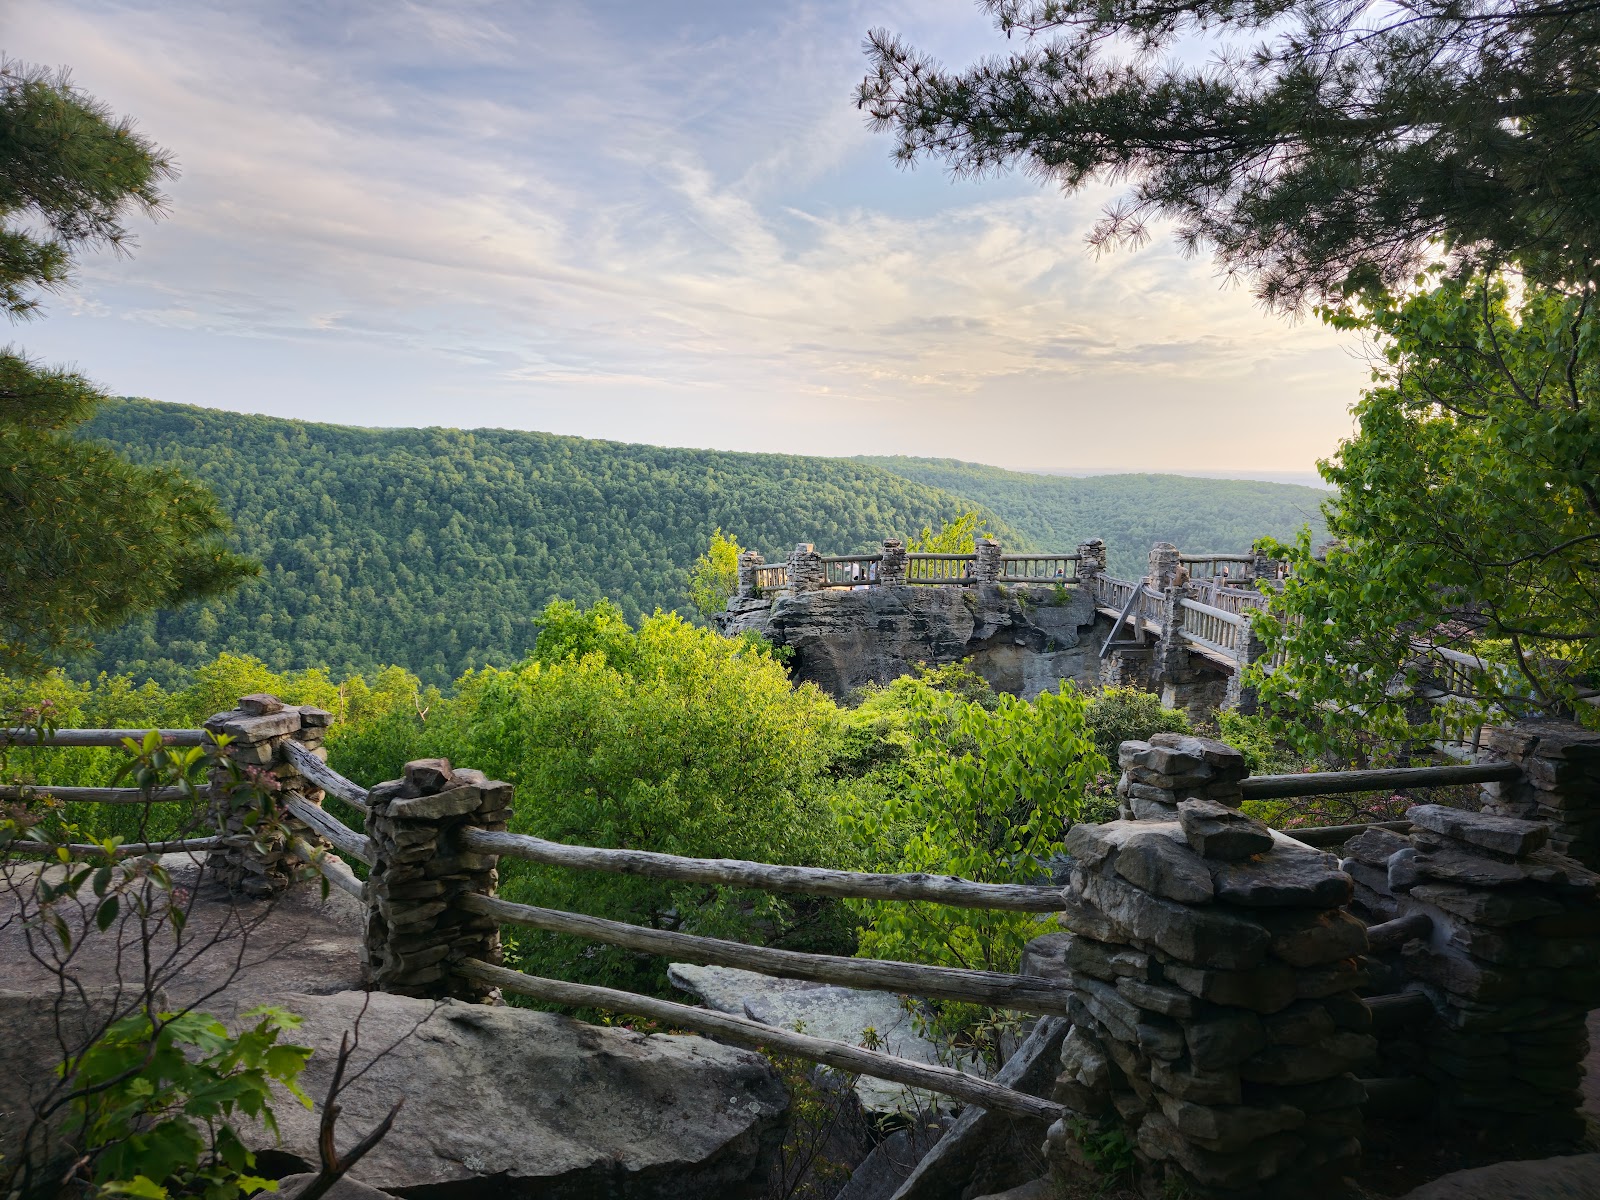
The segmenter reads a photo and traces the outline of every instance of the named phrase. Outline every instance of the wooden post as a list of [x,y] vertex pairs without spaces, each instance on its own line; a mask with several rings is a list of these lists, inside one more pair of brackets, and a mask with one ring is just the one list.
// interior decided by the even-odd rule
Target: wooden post
[[497,921],[464,908],[461,900],[469,893],[493,895],[498,882],[497,855],[467,850],[458,843],[459,832],[471,828],[503,833],[511,811],[512,785],[487,779],[481,772],[451,767],[446,759],[428,759],[406,763],[402,779],[377,785],[369,792],[366,828],[374,858],[367,889],[366,967],[370,983],[379,990],[414,996],[443,997],[492,1002],[498,998],[494,988],[456,973],[453,965],[470,958],[498,965],[502,955]]

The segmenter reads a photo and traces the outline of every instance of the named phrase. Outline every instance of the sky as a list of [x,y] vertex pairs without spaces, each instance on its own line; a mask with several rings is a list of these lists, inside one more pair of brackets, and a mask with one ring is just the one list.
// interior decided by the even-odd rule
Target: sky
[[163,220],[136,220],[133,254],[87,257],[73,289],[47,301],[46,315],[9,331],[27,354],[78,369],[111,393],[345,424],[496,426],[668,445],[817,454],[908,454],[958,458],[1023,469],[1203,470],[1255,475],[1307,472],[1345,436],[1369,366],[1352,336],[1268,313],[1205,258],[1184,258],[1160,230],[1146,248],[1095,255],[1084,236],[1114,191],[1066,195],[1019,174],[954,182],[938,164],[895,167],[889,135],[871,132],[852,101],[867,30],[886,26],[956,66],[1006,46],[972,0],[436,0],[235,0],[0,0],[0,49],[20,61],[70,67],[75,81],[175,154],[180,170]]

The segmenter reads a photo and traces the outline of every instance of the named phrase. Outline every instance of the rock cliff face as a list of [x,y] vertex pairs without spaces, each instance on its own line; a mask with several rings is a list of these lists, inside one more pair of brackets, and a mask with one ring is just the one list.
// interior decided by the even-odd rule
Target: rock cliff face
[[914,670],[916,663],[938,665],[972,658],[972,667],[998,690],[1030,698],[1069,679],[1086,689],[1099,683],[1099,644],[1109,630],[1109,621],[1096,615],[1089,596],[1076,590],[1041,586],[981,584],[973,586],[876,586],[853,589],[838,588],[767,599],[732,599],[717,625],[728,636],[751,629],[794,651],[793,675],[840,697],[870,682],[884,683]]

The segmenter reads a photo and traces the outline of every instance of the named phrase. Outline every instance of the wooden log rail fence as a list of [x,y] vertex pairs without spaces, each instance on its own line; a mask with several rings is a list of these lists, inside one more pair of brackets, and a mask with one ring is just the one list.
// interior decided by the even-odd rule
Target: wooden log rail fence
[[[657,998],[530,975],[499,964],[498,928],[514,925],[687,962],[733,967],[771,976],[984,1005],[1031,1014],[1067,1015],[1072,986],[1060,979],[780,950],[517,903],[494,895],[494,864],[507,856],[555,867],[773,892],[1035,913],[1061,913],[1064,898],[1059,887],[984,883],[939,875],[867,873],[567,844],[505,831],[511,788],[436,759],[407,765],[405,779],[369,790],[329,769],[319,751],[319,727],[297,741],[290,721],[262,725],[264,714],[234,712],[215,727],[271,729],[268,741],[244,739],[221,753],[260,758],[270,744],[269,766],[290,781],[275,802],[291,824],[286,852],[368,907],[368,955],[405,963],[372,939],[415,925],[404,910],[408,904],[437,917],[448,939],[464,928],[473,942],[441,942],[438,954],[412,956],[422,967],[390,974],[379,986],[409,994],[487,998],[500,988],[554,1004],[633,1014],[745,1045],[766,1047],[847,1071],[938,1093],[1011,1116],[1056,1119],[1062,1106],[963,1073]],[[1238,788],[1249,799],[1473,783],[1517,784],[1525,773],[1516,762],[1493,761],[1472,765],[1245,777]],[[42,736],[8,730],[10,740],[45,746],[118,746],[142,731],[61,730]],[[135,789],[39,787],[35,793],[100,803],[163,802],[180,797]],[[204,850],[215,855],[234,843],[225,824],[211,837],[123,846],[122,855]],[[1313,846],[1339,846],[1370,825],[1283,831]],[[408,892],[395,884],[396,854],[405,872],[442,864],[439,885]],[[320,805],[331,794],[364,814],[366,831],[351,829]],[[171,744],[207,745],[206,731],[174,730]],[[1403,834],[1409,822],[1387,822],[1380,827]],[[354,861],[372,872],[364,882],[349,864]],[[438,858],[415,862],[419,844]],[[88,855],[97,847],[68,847]]]

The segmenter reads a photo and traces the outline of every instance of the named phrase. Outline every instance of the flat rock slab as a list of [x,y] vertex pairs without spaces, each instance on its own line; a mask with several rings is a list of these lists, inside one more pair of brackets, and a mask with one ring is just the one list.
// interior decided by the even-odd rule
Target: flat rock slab
[[[398,1096],[407,1099],[393,1130],[351,1173],[358,1182],[402,1195],[524,1197],[742,1195],[779,1130],[788,1097],[761,1055],[686,1035],[642,1035],[622,1028],[593,1026],[554,1013],[374,994],[363,1016],[364,994],[342,993],[332,996],[285,996],[283,1003],[306,1018],[297,1039],[315,1049],[304,1080],[309,1094],[319,1098],[326,1088],[341,1034],[360,1018],[362,1045],[376,1051],[398,1042],[394,1053],[377,1061],[343,1102],[342,1128],[350,1137],[373,1126]],[[315,1167],[318,1115],[297,1107],[279,1106],[282,1141],[269,1156],[279,1169]],[[263,1137],[256,1149],[268,1150],[272,1139]]]
[[[883,1052],[920,1063],[939,1064],[936,1047],[917,1032],[911,1015],[894,994],[771,977],[734,968],[675,963],[668,966],[669,981],[701,998],[708,1006],[778,1028],[802,1030],[806,1035],[862,1046],[868,1029],[873,1029]],[[863,1107],[872,1112],[889,1113],[952,1107],[957,1102],[861,1075],[854,1088]]]
[[[201,878],[198,863],[170,855],[164,863],[195,897],[186,944],[202,948],[164,987],[170,1004],[197,1003],[226,1020],[262,1003],[281,1006],[305,1018],[292,1039],[315,1049],[301,1082],[321,1104],[344,1032],[361,1022],[353,1072],[393,1045],[343,1096],[339,1138],[348,1146],[380,1120],[398,1098],[406,1099],[393,1131],[351,1173],[352,1182],[417,1200],[474,1200],[481,1196],[520,1198],[742,1196],[760,1186],[789,1101],[775,1073],[760,1055],[693,1036],[639,1034],[527,1009],[424,1000],[360,991],[361,908],[337,890],[324,899],[314,884],[295,888],[278,903],[234,899]],[[16,1116],[62,1056],[53,1034],[57,1005],[55,979],[32,959],[0,893],[0,1096],[0,1135],[16,1132]],[[247,1133],[265,1175],[281,1177],[316,1168],[318,1115],[285,1098],[277,1106],[282,1143],[258,1129]],[[116,945],[120,927],[84,939],[73,969],[97,1005],[118,996]]]
[[1502,1163],[1455,1172],[1407,1193],[1401,1200],[1600,1200],[1600,1154],[1586,1154],[1547,1159]]
[[1441,805],[1430,804],[1410,807],[1405,816],[1420,828],[1472,846],[1513,857],[1521,857],[1542,847],[1549,841],[1550,829],[1546,823],[1460,810]]

